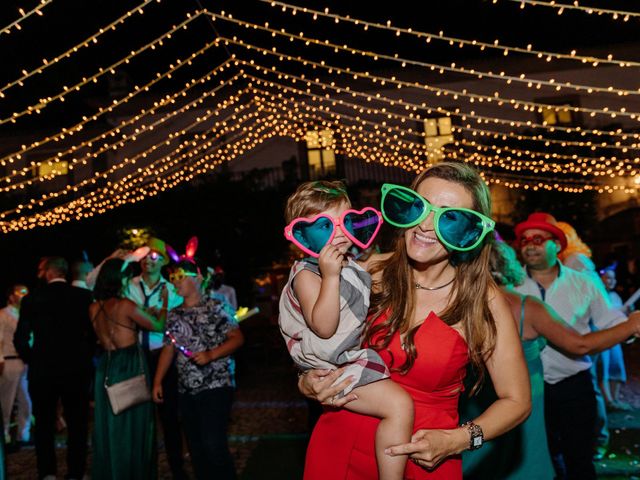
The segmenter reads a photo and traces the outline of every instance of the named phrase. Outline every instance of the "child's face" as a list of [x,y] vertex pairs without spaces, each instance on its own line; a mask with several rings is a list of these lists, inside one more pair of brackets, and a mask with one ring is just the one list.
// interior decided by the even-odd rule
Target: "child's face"
[[[324,244],[328,235],[327,229],[335,228],[335,233],[331,242],[332,245],[338,248],[341,253],[345,254],[352,245],[352,242],[344,233],[342,225],[330,225],[329,222],[317,221],[314,225],[307,229],[305,233],[308,241],[313,244],[312,246],[315,251],[320,251]],[[336,205],[329,209],[319,212],[330,217],[338,224],[343,213],[350,208],[347,203],[343,202],[338,205]]]

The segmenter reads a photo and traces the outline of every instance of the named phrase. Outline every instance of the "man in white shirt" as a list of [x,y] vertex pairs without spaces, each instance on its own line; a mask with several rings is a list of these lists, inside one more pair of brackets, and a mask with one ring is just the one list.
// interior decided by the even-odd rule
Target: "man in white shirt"
[[18,322],[20,305],[23,297],[29,293],[27,287],[21,284],[16,284],[9,289],[7,297],[7,305],[0,312],[0,404],[2,409],[5,443],[11,443],[10,434],[10,421],[14,403],[17,407],[16,420],[18,425],[16,440],[17,444],[29,442],[30,438],[32,407],[31,400],[28,392],[27,369],[26,365],[18,355],[14,345],[14,336]]
[[[581,334],[590,333],[590,321],[599,329],[608,328],[626,320],[626,316],[621,312],[612,308],[602,289],[587,275],[563,266],[556,256],[567,244],[565,235],[557,226],[554,217],[545,213],[534,213],[515,227],[517,241],[528,275],[523,284],[515,289],[521,293],[539,298],[549,304],[565,321]],[[591,361],[589,356],[568,356],[549,344],[541,353],[545,383],[545,418],[549,446],[558,478],[596,480],[595,470],[592,459],[595,442],[596,400],[590,373]]]

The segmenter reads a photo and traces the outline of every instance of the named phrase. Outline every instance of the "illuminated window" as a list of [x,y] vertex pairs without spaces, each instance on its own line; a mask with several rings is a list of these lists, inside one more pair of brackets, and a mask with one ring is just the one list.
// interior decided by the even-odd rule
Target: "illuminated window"
[[563,107],[571,107],[571,104],[564,104],[562,105],[553,106],[547,107],[543,107],[542,112],[542,117],[543,121],[548,125],[570,125],[574,123],[571,111],[563,109]]
[[434,162],[442,160],[444,158],[444,154],[442,148],[445,144],[453,143],[454,139],[452,129],[451,117],[441,117],[439,118],[431,118],[424,120],[425,143],[427,147],[427,153],[429,160]]
[[69,170],[67,161],[54,161],[56,162],[45,161],[34,166],[34,176],[43,177],[49,177],[53,176],[66,175]]
[[329,129],[318,131],[308,131],[305,138],[307,149],[307,155],[309,170],[309,178],[313,180],[322,177],[335,174],[336,170],[336,162],[335,153],[333,149],[334,145],[334,140],[333,131]]
[[535,99],[536,103],[545,104],[538,111],[539,120],[550,126],[568,126],[580,124],[580,114],[571,110],[572,107],[576,107],[580,105],[579,96],[563,96],[561,97],[552,97]]

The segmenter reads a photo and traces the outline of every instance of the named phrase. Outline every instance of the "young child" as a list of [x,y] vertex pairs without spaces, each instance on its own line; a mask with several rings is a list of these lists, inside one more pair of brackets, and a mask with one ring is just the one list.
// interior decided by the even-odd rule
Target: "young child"
[[380,480],[403,479],[406,457],[391,457],[383,453],[385,448],[410,441],[413,427],[413,402],[406,391],[389,379],[389,371],[376,351],[361,348],[360,339],[367,315],[371,285],[371,276],[347,254],[354,243],[362,249],[370,246],[382,222],[380,213],[369,207],[359,211],[353,210],[342,182],[317,181],[302,184],[287,202],[285,214],[288,225],[285,230],[285,236],[310,256],[294,264],[280,299],[279,324],[290,354],[302,371],[315,368],[332,369],[347,366],[339,382],[348,377],[356,379],[343,395],[355,388],[357,399],[344,406],[349,410],[381,419],[376,435],[376,456]]

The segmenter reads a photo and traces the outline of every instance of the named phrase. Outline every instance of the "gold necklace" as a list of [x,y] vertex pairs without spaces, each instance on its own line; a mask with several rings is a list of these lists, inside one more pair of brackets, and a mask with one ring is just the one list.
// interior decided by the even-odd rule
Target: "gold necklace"
[[440,286],[434,287],[426,287],[417,282],[413,282],[416,289],[420,289],[430,291],[438,290],[443,288],[449,285],[454,282],[455,278],[455,277],[448,282]]

